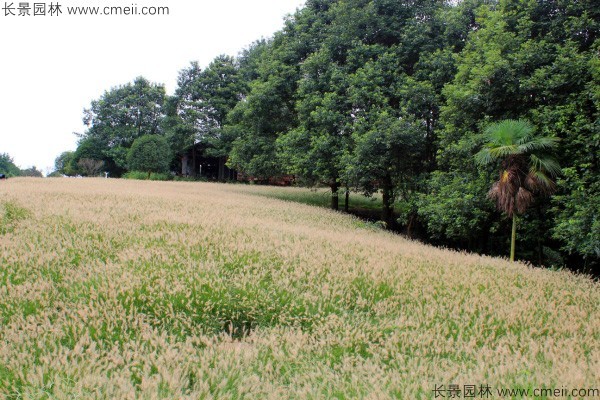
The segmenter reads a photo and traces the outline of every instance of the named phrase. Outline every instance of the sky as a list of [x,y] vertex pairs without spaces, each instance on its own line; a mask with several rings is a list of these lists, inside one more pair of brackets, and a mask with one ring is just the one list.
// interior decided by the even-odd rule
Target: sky
[[[131,81],[138,76],[143,76],[151,81],[164,84],[169,95],[174,92],[178,72],[196,60],[204,68],[216,56],[222,54],[234,55],[257,39],[269,37],[283,27],[284,17],[304,5],[304,0],[61,0],[56,1],[30,0],[29,16],[19,16],[18,6],[23,0],[13,0],[14,9],[4,9],[12,3],[1,0],[0,8],[0,153],[8,153],[22,169],[34,166],[46,173],[52,172],[55,158],[64,151],[76,149],[77,136],[73,133],[86,130],[82,122],[83,110],[107,90]],[[143,7],[168,7],[170,15],[69,15],[67,7],[100,7],[102,12],[106,6],[136,7],[140,13]],[[45,4],[46,15],[34,15],[34,3]],[[60,5],[61,14],[49,16],[50,3]]]

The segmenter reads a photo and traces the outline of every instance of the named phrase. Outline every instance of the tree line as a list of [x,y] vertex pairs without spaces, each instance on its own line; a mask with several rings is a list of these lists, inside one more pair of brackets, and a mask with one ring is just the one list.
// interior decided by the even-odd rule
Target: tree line
[[[517,258],[540,264],[595,269],[600,259],[600,187],[598,159],[600,152],[600,125],[598,117],[600,98],[600,11],[594,1],[541,0],[523,1],[512,0],[414,1],[382,0],[308,0],[271,39],[255,41],[236,57],[218,56],[204,69],[194,62],[179,72],[175,94],[167,95],[163,86],[141,78],[103,93],[83,114],[88,129],[80,136],[77,150],[60,156],[57,165],[63,173],[81,171],[80,160],[100,160],[112,176],[158,164],[151,160],[169,158],[154,171],[176,170],[180,155],[195,142],[203,142],[208,156],[227,157],[229,166],[257,178],[291,173],[306,185],[325,185],[331,189],[331,208],[339,209],[339,195],[355,191],[370,195],[380,192],[383,199],[381,219],[390,227],[436,244],[494,255],[505,255],[517,214],[520,234]],[[525,137],[513,134],[511,151],[506,145],[507,136],[496,136],[485,130],[504,121],[523,122],[531,132]],[[478,154],[495,142],[498,149],[494,156]],[[134,148],[150,148],[154,158]],[[497,186],[510,176],[512,185]],[[548,146],[535,147],[539,140],[547,140]],[[500,194],[511,200],[500,205]],[[133,144],[143,138],[146,147]],[[535,143],[524,147],[517,141]]]
[[0,153],[0,174],[6,177],[17,177],[21,176],[32,177],[43,177],[42,171],[38,170],[35,165],[29,168],[21,169],[15,164],[13,158],[7,153]]

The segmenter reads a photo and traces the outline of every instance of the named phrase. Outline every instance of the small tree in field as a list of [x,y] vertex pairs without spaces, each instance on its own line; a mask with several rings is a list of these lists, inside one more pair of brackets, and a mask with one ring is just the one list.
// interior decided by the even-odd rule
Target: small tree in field
[[516,234],[517,213],[523,214],[534,199],[534,195],[539,193],[548,195],[555,191],[555,185],[551,178],[560,173],[560,167],[553,157],[547,153],[555,149],[557,142],[557,138],[534,136],[533,127],[527,120],[505,120],[490,125],[484,132],[487,142],[481,150],[475,156],[476,162],[481,165],[486,165],[498,160],[502,161],[499,180],[494,183],[488,194],[491,199],[496,201],[497,208],[506,213],[508,217],[512,219],[512,227],[510,260],[514,262]]
[[130,171],[138,171],[147,172],[149,178],[151,173],[156,173],[167,172],[171,161],[171,151],[168,142],[164,137],[157,135],[144,135],[134,141],[128,153],[127,161]]

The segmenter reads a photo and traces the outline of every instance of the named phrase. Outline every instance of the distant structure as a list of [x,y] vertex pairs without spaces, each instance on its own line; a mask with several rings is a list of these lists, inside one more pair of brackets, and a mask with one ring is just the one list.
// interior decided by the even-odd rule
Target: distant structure
[[201,143],[197,143],[186,150],[181,156],[181,167],[180,171],[181,175],[185,177],[204,178],[210,180],[220,181],[231,180],[237,180],[237,171],[233,170],[226,166],[227,157],[210,157],[206,156],[207,146]]
[[233,181],[282,186],[291,186],[295,180],[294,175],[286,175],[260,178],[244,174],[227,166],[227,157],[210,157],[206,155],[207,146],[202,143],[197,143],[191,146],[180,155],[180,169],[177,174],[185,177],[200,178],[215,181]]
[[3,179],[7,179],[6,175],[4,174],[0,174],[0,179],[5,180]]

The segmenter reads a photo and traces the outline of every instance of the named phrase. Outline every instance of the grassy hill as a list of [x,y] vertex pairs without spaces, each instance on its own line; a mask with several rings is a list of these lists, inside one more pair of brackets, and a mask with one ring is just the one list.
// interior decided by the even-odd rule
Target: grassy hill
[[434,388],[489,386],[495,398],[499,389],[596,388],[600,386],[600,285],[585,277],[513,264],[500,259],[458,253],[414,243],[343,214],[264,196],[271,189],[231,185],[91,179],[21,179],[0,182],[0,398],[104,398],[108,399],[201,398],[236,399],[435,398]]

